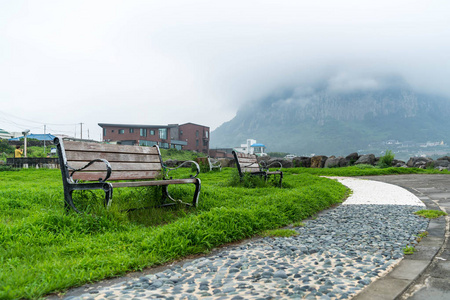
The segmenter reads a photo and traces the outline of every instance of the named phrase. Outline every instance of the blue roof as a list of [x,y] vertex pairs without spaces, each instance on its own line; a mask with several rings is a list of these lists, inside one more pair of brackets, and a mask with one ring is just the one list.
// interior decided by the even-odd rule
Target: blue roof
[[250,146],[252,147],[267,147],[263,144],[256,143],[252,145]]
[[[48,141],[54,141],[52,140],[56,137],[50,134],[30,134],[26,136],[30,139],[35,139],[43,141],[43,140]],[[18,137],[10,139],[9,140],[13,141],[17,141],[23,139],[24,137],[22,136],[20,137]]]

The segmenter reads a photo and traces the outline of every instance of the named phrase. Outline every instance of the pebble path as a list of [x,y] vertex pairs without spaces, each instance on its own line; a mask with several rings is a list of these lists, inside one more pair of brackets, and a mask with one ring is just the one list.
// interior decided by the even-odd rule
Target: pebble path
[[[71,296],[64,299],[79,299],[87,300],[102,299],[234,299],[350,299],[373,281],[386,273],[403,259],[403,248],[408,245],[415,245],[418,233],[427,230],[428,220],[412,213],[424,207],[420,200],[405,190],[395,186],[390,187],[386,184],[381,190],[377,181],[375,197],[373,181],[338,178],[344,185],[350,186],[354,193],[345,203],[350,201],[351,205],[342,205],[320,214],[316,219],[305,222],[305,226],[293,228],[299,235],[286,238],[277,238],[267,237],[225,250],[209,257],[198,258],[181,266],[174,266],[162,272],[145,276],[87,292],[79,296]],[[396,198],[391,197],[394,187],[402,190],[400,196]],[[365,204],[369,196],[372,203],[377,203],[376,197],[381,204]],[[368,191],[372,192],[366,197],[360,197]]]

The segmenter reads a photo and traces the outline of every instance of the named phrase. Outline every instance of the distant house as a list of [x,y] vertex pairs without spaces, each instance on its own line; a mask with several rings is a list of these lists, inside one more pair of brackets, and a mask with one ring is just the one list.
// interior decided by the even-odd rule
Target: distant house
[[0,139],[9,139],[13,137],[14,136],[10,133],[2,129],[0,129]]
[[266,146],[262,144],[258,143],[256,143],[256,140],[251,139],[247,139],[247,143],[245,144],[241,144],[241,146],[235,148],[234,147],[235,151],[248,154],[254,154],[258,156],[263,156],[267,155],[265,151]]
[[103,130],[103,141],[108,142],[114,142],[127,145],[134,145],[149,146],[158,145],[160,148],[167,149],[189,150],[209,154],[210,131],[209,127],[192,123],[160,125],[146,125],[124,124],[117,124],[97,123]]
[[[27,137],[27,139],[34,139],[42,141],[53,141],[55,137],[54,135],[48,134],[28,134]],[[19,137],[8,139],[11,141],[16,141],[20,140],[24,138],[23,136],[19,136]]]

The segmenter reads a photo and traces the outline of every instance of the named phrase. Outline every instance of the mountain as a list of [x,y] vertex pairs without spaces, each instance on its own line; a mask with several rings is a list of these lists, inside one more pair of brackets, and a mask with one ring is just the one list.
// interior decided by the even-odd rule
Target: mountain
[[388,140],[407,141],[411,143],[423,143],[429,141],[450,141],[450,99],[429,94],[415,92],[405,85],[396,83],[375,88],[332,88],[328,86],[311,88],[287,88],[264,98],[241,107],[234,118],[218,127],[211,135],[211,148],[229,148],[238,146],[250,138],[267,145],[267,152],[287,152],[299,155],[321,154],[326,155],[345,155],[367,149],[374,145],[383,145]]

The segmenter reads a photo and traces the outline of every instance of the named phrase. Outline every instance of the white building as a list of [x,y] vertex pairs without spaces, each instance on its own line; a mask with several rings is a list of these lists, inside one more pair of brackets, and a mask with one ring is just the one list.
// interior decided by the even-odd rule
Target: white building
[[241,144],[241,146],[239,147],[235,147],[234,150],[241,153],[252,154],[254,154],[258,156],[266,156],[265,150],[266,146],[262,144],[257,143],[256,140],[252,139],[247,139],[247,140],[246,144]]

